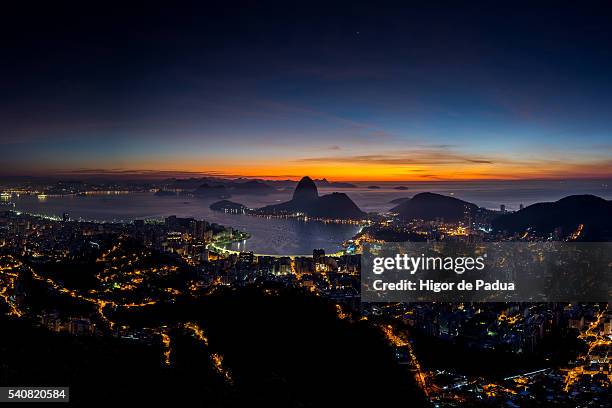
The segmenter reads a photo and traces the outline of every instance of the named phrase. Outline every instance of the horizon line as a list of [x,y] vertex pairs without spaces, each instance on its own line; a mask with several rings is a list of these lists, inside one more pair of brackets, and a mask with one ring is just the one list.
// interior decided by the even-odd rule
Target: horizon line
[[7,181],[21,179],[39,180],[44,179],[57,179],[57,181],[82,181],[98,179],[124,180],[161,181],[168,179],[178,179],[206,178],[235,180],[242,179],[272,181],[298,181],[304,177],[309,177],[314,180],[326,180],[331,183],[335,182],[348,183],[443,183],[454,182],[458,183],[469,182],[511,182],[534,181],[605,181],[612,180],[612,174],[591,176],[578,175],[563,177],[552,176],[548,177],[496,178],[467,178],[463,179],[455,178],[407,179],[368,179],[364,180],[354,179],[334,179],[334,177],[301,175],[255,175],[223,174],[219,172],[206,172],[151,170],[135,170],[103,171],[82,171],[60,172],[45,174],[0,174],[0,181]]

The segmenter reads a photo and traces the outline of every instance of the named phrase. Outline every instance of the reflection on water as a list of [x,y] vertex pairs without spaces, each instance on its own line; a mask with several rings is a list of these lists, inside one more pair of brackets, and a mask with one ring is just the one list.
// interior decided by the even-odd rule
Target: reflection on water
[[[385,212],[394,206],[388,202],[394,199],[402,197],[411,197],[420,192],[430,192],[448,195],[476,204],[481,207],[492,209],[499,209],[500,204],[504,204],[508,210],[518,210],[521,203],[526,206],[538,202],[556,201],[569,195],[582,194],[593,194],[609,200],[612,199],[612,180],[535,180],[523,181],[485,181],[463,182],[400,182],[358,183],[358,188],[350,189],[329,189],[319,190],[323,193],[334,191],[346,192],[364,211]],[[368,185],[377,185],[380,189],[367,189]],[[395,189],[402,186],[403,190]]]
[[[301,255],[312,254],[313,248],[322,248],[329,252],[336,252],[343,241],[350,238],[357,232],[359,227],[352,225],[325,224],[320,222],[307,222],[291,219],[271,219],[242,215],[231,215],[210,210],[208,205],[215,200],[184,197],[157,197],[150,193],[136,193],[127,195],[82,197],[78,196],[52,197],[41,200],[31,196],[23,196],[14,200],[17,209],[37,214],[58,215],[68,211],[70,218],[103,221],[127,221],[140,218],[159,218],[171,215],[201,219],[249,232],[251,239],[232,245],[232,249],[252,251],[256,253]],[[279,197],[267,198],[273,201]],[[259,205],[252,201],[249,205]]]
[[[249,250],[258,253],[281,254],[311,254],[314,248],[323,248],[328,252],[335,252],[343,241],[353,236],[358,230],[357,226],[306,222],[289,219],[270,219],[241,215],[234,215],[211,211],[208,206],[216,199],[202,199],[190,197],[157,197],[150,193],[133,193],[128,195],[47,197],[41,200],[31,196],[23,196],[14,200],[17,208],[29,212],[58,216],[67,211],[72,218],[105,221],[126,221],[141,218],[159,218],[172,215],[202,219],[249,232],[252,239],[234,245],[232,249]],[[555,201],[570,194],[594,194],[607,199],[612,199],[611,181],[593,180],[573,181],[516,181],[450,182],[358,183],[358,188],[346,189],[320,189],[320,195],[336,191],[345,192],[365,211],[385,212],[394,206],[388,202],[398,197],[410,197],[420,192],[428,191],[453,196],[487,208],[497,208],[504,203],[509,210],[517,210],[520,204],[528,205],[544,201]],[[254,208],[288,200],[293,191],[287,190],[277,194],[266,196],[236,196],[231,199]],[[380,189],[368,189],[367,185],[377,184]],[[398,191],[397,186],[404,186]]]

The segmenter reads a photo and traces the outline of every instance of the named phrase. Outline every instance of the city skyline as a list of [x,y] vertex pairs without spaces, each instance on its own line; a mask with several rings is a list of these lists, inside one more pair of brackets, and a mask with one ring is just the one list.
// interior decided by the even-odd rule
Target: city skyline
[[146,12],[134,7],[121,14],[103,11],[98,17],[75,18],[69,13],[53,19],[40,15],[12,17],[1,31],[9,39],[0,78],[0,109],[3,176],[151,175],[156,174],[296,179],[304,175],[341,181],[422,181],[449,180],[610,178],[612,174],[610,135],[612,91],[608,73],[612,67],[610,16],[597,6],[578,10],[567,6],[524,13],[520,7],[470,5],[460,10],[432,6],[375,8],[360,4],[349,11],[337,4],[323,16],[315,9],[262,5],[255,7],[226,9],[194,5],[178,11],[151,6]]
[[612,384],[612,136],[612,9],[609,3],[401,2],[217,2],[188,0],[171,4],[154,2],[91,3],[63,1],[3,5],[0,26],[0,333],[0,402],[61,402],[79,406],[115,404],[236,407],[394,406],[397,402],[414,407],[570,406],[609,407]]

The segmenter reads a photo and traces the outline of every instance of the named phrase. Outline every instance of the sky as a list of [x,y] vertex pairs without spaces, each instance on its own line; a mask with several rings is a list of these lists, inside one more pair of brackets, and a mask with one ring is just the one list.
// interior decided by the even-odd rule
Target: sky
[[605,2],[566,6],[558,2],[527,6],[471,2],[458,9],[432,2],[385,7],[377,3],[304,2],[300,6],[259,2],[192,3],[169,9],[147,2],[130,8],[105,6],[89,9],[61,2],[42,8],[5,11],[0,18],[0,175],[54,175],[77,178],[93,174],[123,175],[156,174],[240,176],[266,178],[326,177],[332,180],[430,180],[612,178],[612,11]]

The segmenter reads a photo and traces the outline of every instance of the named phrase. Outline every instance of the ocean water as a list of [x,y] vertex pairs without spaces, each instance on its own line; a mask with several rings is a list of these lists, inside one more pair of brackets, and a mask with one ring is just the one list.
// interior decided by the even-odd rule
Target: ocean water
[[[348,189],[331,189],[335,191],[345,192],[365,211],[385,212],[394,206],[388,202],[393,199],[403,197],[410,197],[421,192],[432,192],[455,197],[489,209],[499,209],[502,204],[509,210],[518,210],[521,204],[525,206],[538,202],[556,201],[569,195],[582,194],[593,194],[609,200],[612,200],[612,180],[579,180],[557,181],[541,181],[485,181],[463,182],[410,182],[396,183],[392,182],[364,183],[358,183],[358,188]],[[399,190],[395,188],[404,186],[405,190]],[[369,189],[373,185],[379,189]],[[323,193],[329,189],[322,189]]]
[[[251,233],[250,239],[232,244],[231,249],[254,252],[260,254],[285,255],[309,255],[316,248],[322,248],[329,253],[336,252],[343,241],[355,235],[360,227],[353,225],[326,224],[321,222],[306,222],[293,219],[269,219],[245,215],[233,215],[210,210],[209,205],[218,199],[201,199],[190,197],[158,197],[150,193],[131,193],[133,194],[81,197],[75,196],[51,197],[41,200],[34,196],[23,196],[14,200],[16,209],[31,213],[58,216],[67,211],[72,219],[119,222],[145,218],[161,218],[172,215],[202,219]],[[263,200],[237,196],[236,201],[247,202],[254,207],[281,199],[285,201],[289,197],[288,193],[270,196]]]
[[[233,248],[262,254],[291,255],[311,254],[313,249],[322,248],[329,252],[335,252],[343,241],[358,233],[359,227],[352,225],[326,224],[319,222],[306,222],[289,219],[271,219],[241,215],[231,215],[210,210],[208,205],[217,200],[188,197],[157,197],[150,193],[133,193],[124,195],[49,197],[41,201],[36,196],[24,196],[13,199],[17,209],[35,214],[59,215],[67,211],[73,219],[105,221],[126,221],[145,218],[160,218],[172,215],[202,219],[249,232],[252,236],[249,240],[234,244]],[[356,188],[347,189],[327,188],[320,189],[320,195],[336,191],[347,193],[363,211],[385,212],[394,206],[390,201],[396,198],[412,196],[420,192],[429,191],[452,196],[475,203],[482,207],[496,209],[503,203],[509,211],[518,209],[520,204],[527,206],[536,202],[554,201],[571,194],[594,194],[607,199],[612,199],[612,185],[605,181],[578,181],[451,182],[375,183],[359,183]],[[235,196],[230,199],[252,207],[257,207],[288,200],[293,192],[285,191],[266,196]],[[379,189],[370,189],[370,185],[377,185]],[[403,186],[406,190],[397,190],[397,186]]]

